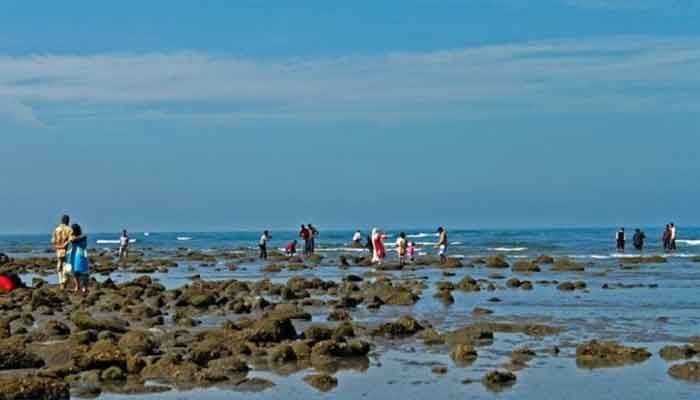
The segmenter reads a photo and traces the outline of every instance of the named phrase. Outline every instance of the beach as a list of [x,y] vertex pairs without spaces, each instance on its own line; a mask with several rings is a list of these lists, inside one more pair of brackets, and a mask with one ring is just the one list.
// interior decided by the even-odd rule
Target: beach
[[[693,363],[700,349],[700,304],[697,300],[700,276],[700,229],[681,227],[676,253],[661,252],[661,229],[644,228],[649,238],[645,252],[615,252],[614,228],[570,229],[451,230],[447,264],[438,263],[434,229],[403,229],[418,246],[416,262],[400,267],[391,245],[384,265],[370,265],[368,251],[349,245],[353,230],[321,230],[315,256],[284,256],[282,249],[296,232],[273,231],[268,261],[258,260],[256,245],[260,232],[207,233],[203,232],[133,233],[129,260],[118,263],[113,234],[89,234],[92,283],[87,297],[58,290],[47,235],[0,235],[0,250],[14,259],[0,268],[17,272],[30,287],[0,296],[0,354],[0,380],[7,386],[0,399],[23,399],[29,389],[36,398],[160,399],[289,398],[418,398],[585,399],[694,398],[700,376]],[[387,244],[394,243],[401,229],[389,229]]]

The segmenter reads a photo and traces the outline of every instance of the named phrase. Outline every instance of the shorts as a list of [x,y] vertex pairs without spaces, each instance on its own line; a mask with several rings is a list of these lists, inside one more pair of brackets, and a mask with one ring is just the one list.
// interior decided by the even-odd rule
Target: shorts
[[439,248],[438,254],[441,256],[445,256],[447,252],[447,246],[443,245],[442,244]]

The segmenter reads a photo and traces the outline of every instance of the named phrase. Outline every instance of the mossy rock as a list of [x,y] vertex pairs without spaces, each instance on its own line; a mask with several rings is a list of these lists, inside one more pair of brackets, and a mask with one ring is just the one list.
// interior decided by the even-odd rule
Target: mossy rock
[[508,268],[509,266],[508,262],[507,262],[503,256],[499,255],[493,255],[495,256],[490,256],[486,257],[485,262],[486,266],[490,268]]

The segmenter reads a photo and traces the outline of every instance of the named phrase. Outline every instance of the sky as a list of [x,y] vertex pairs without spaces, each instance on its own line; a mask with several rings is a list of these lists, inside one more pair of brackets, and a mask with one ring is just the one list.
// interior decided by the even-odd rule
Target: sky
[[475,228],[660,225],[672,220],[684,226],[700,225],[697,150],[700,146],[700,2],[691,0],[425,0],[331,2],[327,1],[199,1],[44,2],[5,0],[0,9],[0,233],[47,233],[65,212],[89,231],[192,231],[293,228],[309,221],[325,229],[375,226]]

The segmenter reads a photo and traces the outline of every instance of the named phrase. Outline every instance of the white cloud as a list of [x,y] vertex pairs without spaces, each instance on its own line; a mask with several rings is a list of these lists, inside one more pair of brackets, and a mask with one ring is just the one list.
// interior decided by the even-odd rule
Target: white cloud
[[24,57],[0,57],[0,97],[15,107],[14,114],[34,123],[40,122],[31,109],[38,109],[50,119],[180,119],[230,121],[263,118],[318,120],[429,118],[490,118],[508,115],[585,112],[654,112],[695,110],[699,101],[700,38],[613,37],[590,39],[574,39],[467,48],[418,53],[394,52],[377,55],[353,55],[344,57],[273,60],[256,60],[193,52],[130,54],[64,55],[39,55]]

